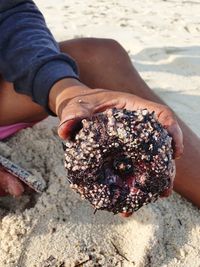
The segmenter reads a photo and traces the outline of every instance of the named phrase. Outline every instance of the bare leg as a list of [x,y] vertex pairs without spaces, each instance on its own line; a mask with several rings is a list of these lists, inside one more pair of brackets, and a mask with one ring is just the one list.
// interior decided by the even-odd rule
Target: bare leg
[[[61,49],[65,52],[70,54],[78,63],[80,70],[80,76],[83,83],[93,88],[104,88],[117,91],[124,91],[135,94],[139,96],[158,103],[164,103],[147,85],[141,78],[133,66],[126,52],[117,42],[110,40],[89,39],[85,39],[77,40],[73,40],[61,43]],[[177,173],[174,186],[175,190],[183,196],[195,204],[200,208],[200,140],[181,119],[178,120],[184,135],[184,154],[181,159],[177,160]]]
[[31,98],[25,95],[19,94],[14,91],[13,86],[12,84],[5,81],[4,81],[2,77],[0,75],[0,126],[3,125],[7,125],[20,122],[31,122],[38,121],[44,119],[47,115],[43,108],[41,107],[37,104],[32,102]]
[[[0,125],[7,125],[20,122],[32,122],[44,119],[47,115],[43,109],[38,105],[32,102],[28,96],[18,94],[14,91],[12,83],[5,82],[0,76]],[[12,175],[6,172],[0,166],[0,197],[9,194],[15,196],[19,196],[24,192],[24,188],[18,179]]]
[[[80,39],[67,41],[60,44],[62,51],[72,56],[78,63],[80,71],[80,77],[83,83],[92,88],[103,88],[118,91],[123,91],[135,94],[139,96],[155,102],[164,103],[159,97],[155,95],[142,79],[134,68],[125,50],[115,41],[103,39],[86,39]],[[185,150],[184,155],[181,159],[177,161],[177,174],[175,182],[175,190],[191,201],[195,204],[200,207],[200,153],[199,146],[200,148],[200,140],[179,118],[179,122],[184,134],[185,146]],[[18,107],[23,106],[23,110],[13,119],[13,113],[8,111],[9,115],[2,120],[0,117],[0,125],[4,123],[7,124],[20,121],[33,121],[46,116],[46,113],[37,105],[32,103],[30,99],[25,96],[19,95],[18,102],[22,101],[23,105],[21,103]],[[0,114],[7,114],[5,111],[7,107],[2,108],[2,94],[5,103],[9,103],[17,102],[13,92],[12,85],[3,82],[4,86],[1,85],[0,88],[5,88],[5,85],[11,88],[8,95],[10,100],[7,100],[6,94],[4,89],[0,90]],[[26,110],[24,107],[26,104]]]

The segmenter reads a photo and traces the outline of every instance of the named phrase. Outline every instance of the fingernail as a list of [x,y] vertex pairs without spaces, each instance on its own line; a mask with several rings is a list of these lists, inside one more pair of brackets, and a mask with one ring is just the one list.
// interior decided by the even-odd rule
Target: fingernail
[[[65,139],[69,137],[71,129],[74,123],[74,120],[72,119],[70,120],[66,120],[62,122],[61,123],[58,127],[58,133],[61,138]],[[67,126],[65,125],[67,122]]]
[[59,128],[64,124],[68,122],[69,124],[75,120],[73,119],[70,119],[66,120],[60,123],[58,127]]
[[58,128],[58,133],[61,138],[65,139],[69,138],[73,138],[74,134],[75,134],[82,128],[82,124],[81,122],[82,118],[73,118],[75,119],[68,120],[64,122],[62,122],[60,126],[62,126]]

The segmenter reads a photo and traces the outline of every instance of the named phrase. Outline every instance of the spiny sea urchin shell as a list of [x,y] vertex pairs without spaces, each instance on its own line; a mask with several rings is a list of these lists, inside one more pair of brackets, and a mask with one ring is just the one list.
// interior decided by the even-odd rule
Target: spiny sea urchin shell
[[91,117],[82,120],[82,129],[75,135],[74,140],[67,141],[65,145],[65,166],[68,171],[68,179],[72,188],[91,203],[95,209],[102,209],[110,211],[114,213],[125,212],[132,212],[137,210],[144,205],[156,200],[163,192],[171,186],[173,175],[174,177],[174,164],[172,158],[173,151],[171,145],[172,139],[167,132],[157,120],[153,112],[149,113],[146,109],[134,111],[122,110],[113,108],[101,113],[96,114]]

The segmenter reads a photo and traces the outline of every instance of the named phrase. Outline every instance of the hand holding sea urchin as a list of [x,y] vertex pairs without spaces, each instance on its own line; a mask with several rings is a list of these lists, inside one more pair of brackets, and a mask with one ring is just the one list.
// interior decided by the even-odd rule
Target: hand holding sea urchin
[[172,140],[168,133],[156,119],[154,112],[150,113],[145,109],[135,111],[131,111],[113,108],[101,113],[96,114],[81,121],[81,129],[77,132],[72,140],[68,140],[65,145],[65,166],[68,172],[68,179],[72,188],[84,198],[88,200],[96,210],[100,209],[110,211],[115,214],[121,212],[133,212],[145,205],[158,199],[165,191],[171,187],[175,172],[175,167],[173,159]]

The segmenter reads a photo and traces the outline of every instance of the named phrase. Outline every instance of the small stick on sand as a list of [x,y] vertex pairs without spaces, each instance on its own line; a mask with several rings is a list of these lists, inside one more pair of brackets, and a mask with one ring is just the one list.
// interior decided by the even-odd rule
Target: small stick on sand
[[46,187],[46,183],[44,179],[41,177],[36,176],[25,170],[16,164],[0,155],[0,166],[2,166],[5,170],[18,178],[23,182],[36,191],[36,192],[41,193],[43,192]]
[[[115,250],[116,254],[117,254],[127,261],[130,262],[130,261],[127,257],[123,255],[112,241],[111,242],[111,243],[113,246]],[[132,261],[132,263],[133,263],[133,262]]]

